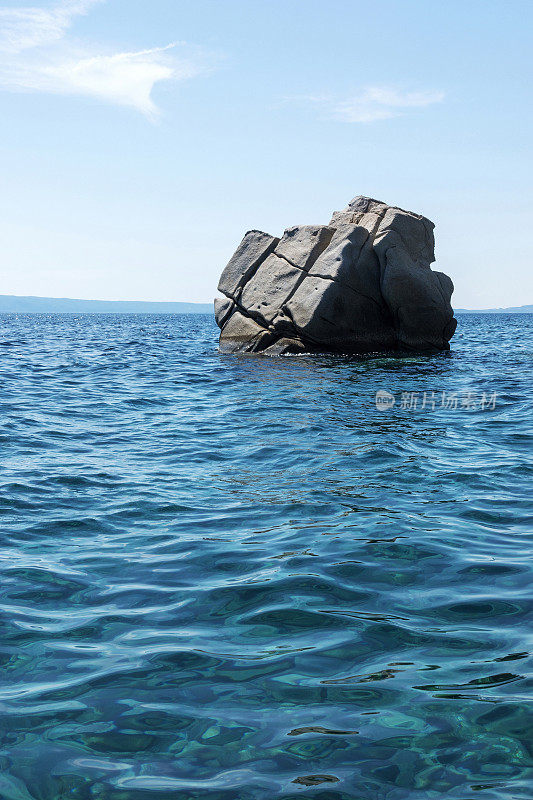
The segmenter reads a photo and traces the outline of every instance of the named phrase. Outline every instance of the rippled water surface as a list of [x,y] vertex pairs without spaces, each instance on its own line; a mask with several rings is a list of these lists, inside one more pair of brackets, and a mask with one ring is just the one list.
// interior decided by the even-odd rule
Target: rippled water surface
[[[207,798],[233,800],[309,797],[321,800],[478,800],[532,798],[531,649],[531,485],[533,316],[462,315],[451,353],[423,359],[219,356],[214,321],[204,316],[9,316],[0,317],[1,579],[0,797],[4,800]],[[377,390],[393,394],[394,407],[376,409]]]

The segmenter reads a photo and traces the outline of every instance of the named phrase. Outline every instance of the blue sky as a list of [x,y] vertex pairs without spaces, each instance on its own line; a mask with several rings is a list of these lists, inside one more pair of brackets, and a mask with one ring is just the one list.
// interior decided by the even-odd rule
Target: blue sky
[[277,234],[292,224],[328,222],[332,211],[343,207],[354,195],[363,194],[428,215],[436,224],[437,268],[451,275],[455,284],[454,305],[475,308],[533,303],[533,284],[529,245],[532,214],[532,58],[533,3],[528,0],[363,0],[65,0],[61,2],[0,2],[0,156],[4,187],[0,199],[0,293],[87,298],[210,301],[215,294],[219,273],[247,229],[258,228]]

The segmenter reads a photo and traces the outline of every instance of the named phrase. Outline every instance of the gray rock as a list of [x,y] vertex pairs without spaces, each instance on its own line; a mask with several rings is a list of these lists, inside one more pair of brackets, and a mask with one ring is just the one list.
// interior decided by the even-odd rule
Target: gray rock
[[226,298],[216,298],[214,302],[214,312],[217,325],[222,328],[235,307],[233,300]]
[[300,286],[297,291],[284,308],[285,312],[302,340],[318,350],[335,350],[347,352],[368,352],[394,349],[395,345],[394,329],[390,321],[386,319],[380,306],[366,296],[358,293],[337,281],[310,275]]
[[311,225],[309,226],[297,226],[287,229],[275,249],[275,253],[301,269],[308,270],[318,257],[329,244],[336,229],[326,226]]
[[308,348],[300,339],[280,338],[266,348],[263,352],[269,355],[296,355],[308,352]]
[[351,201],[345,209],[334,213],[330,222],[330,226],[337,227],[343,224],[359,224],[371,231],[380,221],[389,206],[379,201],[368,198],[362,196],[358,196]]
[[456,328],[450,301],[454,285],[446,275],[431,270],[434,254],[433,223],[424,217],[366,197],[356,197],[342,212],[335,212],[329,226],[297,226],[286,230],[281,240],[258,231],[248,232],[224,271],[219,286],[228,299],[215,301],[215,317],[221,329],[220,346],[224,352],[260,352],[279,354],[318,351],[360,352],[402,350],[429,352],[449,349],[449,341]]
[[253,276],[245,286],[240,298],[240,305],[249,316],[262,323],[271,324],[282,305],[305,277],[306,273],[279,256],[273,253],[261,264]]
[[349,224],[341,226],[336,232],[328,248],[317,260],[310,270],[309,274],[329,278],[338,282],[359,293],[370,297],[379,304],[383,304],[380,290],[379,269],[368,230],[363,227]]
[[269,345],[274,343],[275,339],[274,335],[238,310],[235,310],[224,325],[221,332],[220,339],[220,348],[221,352],[258,352],[266,349]]
[[280,239],[263,232],[254,230],[246,233],[243,239],[221,275],[217,289],[223,294],[232,299],[236,296],[255,272],[259,266],[275,248]]

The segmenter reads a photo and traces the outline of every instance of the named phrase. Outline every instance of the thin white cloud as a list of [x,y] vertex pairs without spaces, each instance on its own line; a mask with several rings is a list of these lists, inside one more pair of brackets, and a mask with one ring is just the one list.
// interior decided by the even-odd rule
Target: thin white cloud
[[61,39],[72,24],[75,17],[86,13],[93,7],[104,0],[65,0],[48,9],[28,7],[18,9],[9,7],[0,7],[0,51],[18,53],[24,50],[47,45]]
[[[108,53],[70,41],[68,34],[77,17],[86,13],[105,0],[64,0],[47,9],[29,7],[20,9],[0,7],[0,89],[83,95],[134,108],[151,118],[156,118],[158,110],[152,99],[153,88],[158,82],[171,80],[182,81],[206,70],[201,56],[180,43],[134,52]],[[180,48],[183,52],[182,57],[177,56]]]
[[425,107],[443,101],[445,95],[439,91],[406,92],[394,88],[384,87],[367,87],[344,99],[328,96],[308,96],[301,99],[319,109],[326,117],[352,123],[368,123],[400,116],[408,109]]

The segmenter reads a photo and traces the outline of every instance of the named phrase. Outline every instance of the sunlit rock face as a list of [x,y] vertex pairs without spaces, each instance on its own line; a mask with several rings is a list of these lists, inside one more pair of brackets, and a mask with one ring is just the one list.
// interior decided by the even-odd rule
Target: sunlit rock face
[[282,354],[308,352],[364,353],[393,351],[430,352],[447,350],[457,324],[450,303],[453,285],[449,277],[430,268],[434,259],[434,225],[427,218],[366,197],[355,197],[343,211],[334,213],[329,225],[307,225],[288,228],[280,239],[260,231],[248,231],[221,276],[218,289],[226,298],[215,300],[215,317],[220,329],[220,348],[222,352]]

